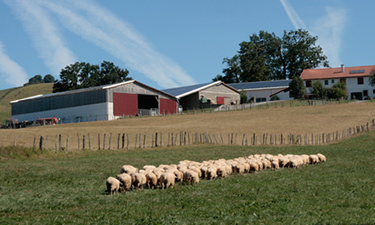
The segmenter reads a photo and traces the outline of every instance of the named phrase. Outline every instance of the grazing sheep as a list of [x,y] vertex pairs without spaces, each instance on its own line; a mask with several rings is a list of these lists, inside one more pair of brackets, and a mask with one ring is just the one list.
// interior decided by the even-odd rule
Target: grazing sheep
[[125,165],[123,166],[122,166],[120,174],[121,173],[125,173],[129,174],[133,173],[138,172],[138,169],[137,168],[130,165]]
[[323,154],[319,153],[317,155],[321,163],[322,162],[326,162],[326,158]]
[[188,170],[184,172],[184,180],[189,184],[198,184],[200,179],[198,173],[195,173],[197,172],[190,170]]
[[271,170],[277,171],[279,168],[279,161],[278,160],[275,160],[271,161],[271,167],[272,165]]
[[200,178],[202,175],[200,168],[199,168],[195,166],[189,166],[188,169],[193,171],[197,173]]
[[309,156],[310,162],[310,164],[315,164],[319,163],[319,157],[316,155],[311,155]]
[[206,166],[202,166],[201,169],[202,178],[207,178],[208,176],[208,167]]
[[133,183],[132,185],[137,189],[141,188],[142,189],[145,184],[146,184],[147,180],[145,175],[140,173],[132,173],[131,175]]
[[148,171],[156,169],[156,167],[152,165],[145,165],[144,167],[143,165],[143,170]]
[[146,179],[146,183],[148,188],[151,189],[149,188],[153,189],[157,186],[158,182],[158,178],[157,178],[156,174],[152,173],[154,172],[150,172],[145,175]]
[[175,175],[173,173],[169,172],[166,172],[162,174],[160,178],[160,182],[163,190],[165,187],[166,189],[170,187],[173,188],[175,183]]
[[173,171],[173,172],[176,177],[176,182],[182,182],[183,180],[183,173],[180,171],[176,169]]
[[124,192],[125,191],[128,191],[130,188],[132,184],[132,178],[129,174],[123,173],[122,174],[118,174],[116,177],[121,183],[123,187]]
[[282,156],[284,157],[279,158],[279,165],[282,169],[283,168],[287,165],[288,165],[290,160],[289,159],[287,156]]
[[217,175],[219,178],[223,178],[227,177],[227,173],[226,169],[224,165],[220,165],[218,166],[217,167]]
[[210,166],[207,171],[207,179],[211,180],[217,178],[217,167],[214,166]]
[[107,192],[109,192],[112,197],[113,192],[114,193],[118,193],[118,192],[120,188],[121,182],[117,179],[113,177],[108,177],[107,181],[106,179]]
[[241,174],[245,172],[245,165],[240,163],[236,165],[235,166],[233,170],[235,172],[239,174]]
[[250,161],[250,172],[256,172],[260,171],[260,167],[259,164],[254,161]]

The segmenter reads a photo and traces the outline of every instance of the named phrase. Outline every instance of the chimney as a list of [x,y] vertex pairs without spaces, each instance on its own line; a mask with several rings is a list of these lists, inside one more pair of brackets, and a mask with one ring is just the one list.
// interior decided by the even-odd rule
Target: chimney
[[344,73],[344,64],[341,64],[341,73]]

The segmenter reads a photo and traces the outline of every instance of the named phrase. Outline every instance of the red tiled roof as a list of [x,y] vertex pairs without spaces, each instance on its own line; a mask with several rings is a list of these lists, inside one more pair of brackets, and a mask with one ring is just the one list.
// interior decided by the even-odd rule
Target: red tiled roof
[[366,66],[348,67],[344,67],[344,72],[341,72],[341,67],[332,68],[310,69],[304,69],[300,77],[304,80],[311,80],[324,79],[345,78],[358,77],[362,77],[371,76],[371,74],[375,69],[375,65],[371,66]]

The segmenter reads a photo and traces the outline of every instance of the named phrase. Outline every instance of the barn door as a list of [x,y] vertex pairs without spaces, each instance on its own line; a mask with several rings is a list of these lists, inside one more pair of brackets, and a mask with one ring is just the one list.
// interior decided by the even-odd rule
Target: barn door
[[113,93],[114,116],[126,116],[130,115],[134,116],[139,113],[138,112],[138,96],[137,94],[119,93]]
[[176,114],[176,108],[177,104],[176,101],[169,99],[165,99],[161,98],[160,101],[160,114],[163,115]]

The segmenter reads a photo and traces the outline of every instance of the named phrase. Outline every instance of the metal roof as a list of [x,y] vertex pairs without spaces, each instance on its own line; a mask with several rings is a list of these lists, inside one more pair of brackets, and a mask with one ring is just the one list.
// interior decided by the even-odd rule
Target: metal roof
[[112,84],[105,85],[78,89],[61,92],[52,93],[48,94],[31,96],[31,97],[24,98],[11,101],[10,103],[16,103],[21,101],[34,99],[50,97],[55,96],[73,94],[79,93],[92,91],[99,90],[103,90],[113,88],[118,86],[125,85],[131,83],[136,83],[147,88],[151,89],[155,91],[166,95],[173,98],[177,98],[176,97],[170,94],[151,87],[135,80],[128,80],[130,81],[125,81],[120,83]]
[[241,83],[237,83],[227,84],[230,86],[238,90],[243,90],[258,89],[273,88],[277,88],[288,87],[291,80],[277,80],[273,81],[267,81],[253,82]]
[[186,93],[193,91],[197,89],[201,89],[201,88],[206,86],[210,84],[211,83],[206,83],[202,84],[199,84],[186,86],[174,88],[166,89],[162,90],[162,91],[174,96],[178,96],[183,94]]
[[177,98],[180,98],[191,94],[210,87],[216,85],[223,85],[234,91],[239,92],[238,90],[228,85],[221,81],[215,81],[217,82],[199,84],[187,86],[186,86],[175,88],[161,90],[164,92],[174,96]]

